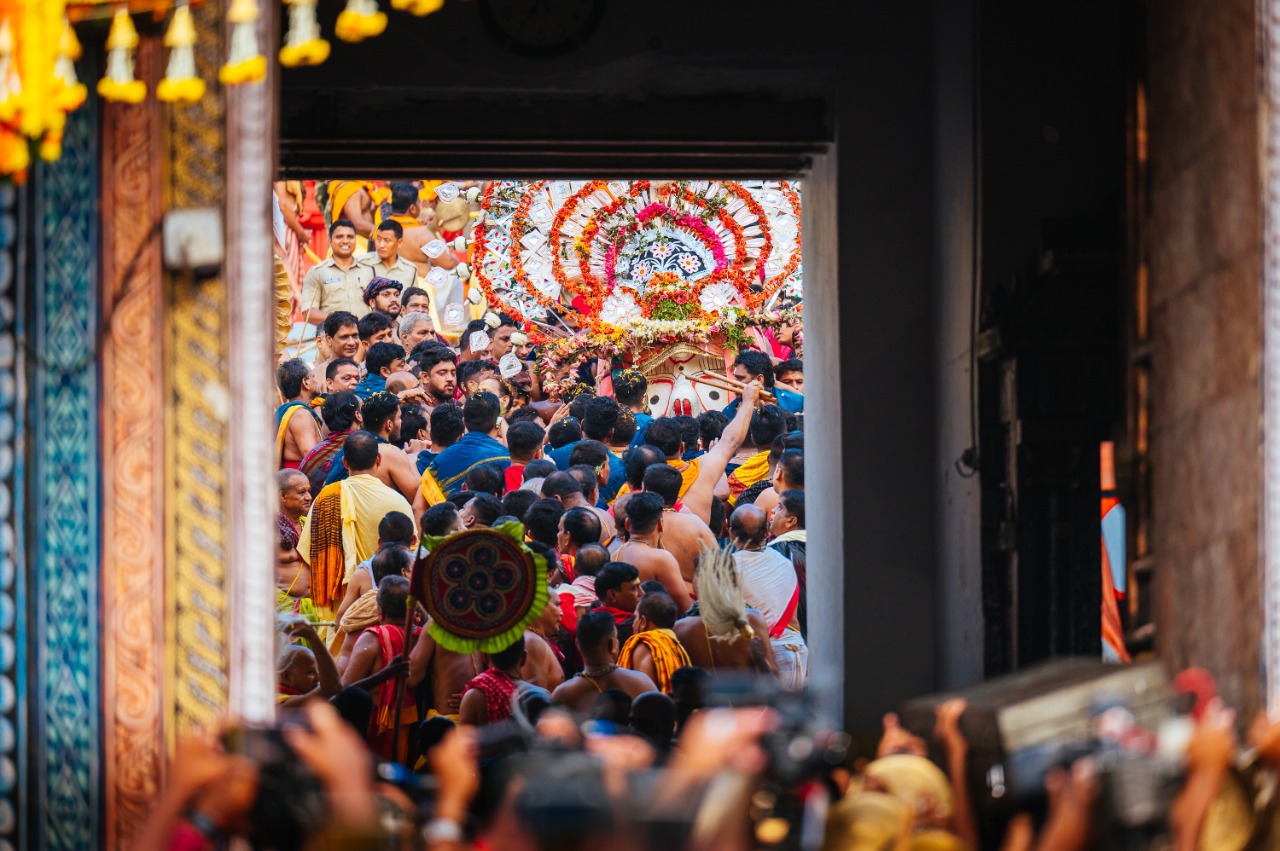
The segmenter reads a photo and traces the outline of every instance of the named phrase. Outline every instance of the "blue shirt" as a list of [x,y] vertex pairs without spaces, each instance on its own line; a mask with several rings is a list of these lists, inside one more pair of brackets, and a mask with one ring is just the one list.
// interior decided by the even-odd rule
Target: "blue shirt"
[[492,464],[504,471],[511,463],[507,447],[489,435],[477,432],[467,432],[461,438],[428,461],[423,473],[431,475],[440,491],[449,499],[462,491],[467,474],[474,468],[483,464]]
[[629,446],[633,447],[645,444],[648,426],[655,420],[652,416],[643,413],[635,413],[635,418],[637,426],[637,431]]
[[[797,414],[803,413],[804,405],[804,395],[776,387],[768,391],[778,399],[778,407],[790,413]],[[731,419],[736,416],[741,398],[735,400],[723,409],[723,413]]]
[[368,374],[353,390],[362,401],[366,400],[375,393],[385,391],[386,387],[386,379],[380,375]]
[[[611,503],[626,482],[626,475],[625,468],[619,458],[609,451],[609,463],[610,475],[606,484],[600,487],[599,498],[607,503]],[[573,449],[580,441],[576,441],[556,449],[549,450],[544,454],[554,462],[559,470],[567,471],[571,465],[569,460]]]

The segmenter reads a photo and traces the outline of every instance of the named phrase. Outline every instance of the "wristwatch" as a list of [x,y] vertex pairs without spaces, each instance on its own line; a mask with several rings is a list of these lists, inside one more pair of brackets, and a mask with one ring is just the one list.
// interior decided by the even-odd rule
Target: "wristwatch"
[[461,844],[464,840],[464,834],[461,824],[454,820],[446,818],[434,818],[426,824],[423,830],[423,838],[429,844],[452,842]]

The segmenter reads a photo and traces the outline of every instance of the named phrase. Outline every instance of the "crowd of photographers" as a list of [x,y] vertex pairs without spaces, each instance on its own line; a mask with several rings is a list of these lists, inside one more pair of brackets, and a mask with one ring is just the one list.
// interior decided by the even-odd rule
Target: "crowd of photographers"
[[964,723],[965,701],[951,698],[937,706],[934,729],[920,737],[887,714],[875,754],[859,755],[849,736],[826,728],[807,695],[764,690],[758,681],[723,681],[679,693],[675,737],[655,741],[652,722],[633,706],[620,713],[604,699],[586,716],[573,716],[532,690],[517,698],[511,720],[486,727],[457,726],[443,716],[420,724],[408,764],[378,762],[360,733],[329,702],[319,699],[284,715],[277,727],[265,730],[224,729],[179,741],[165,790],[133,846],[142,849],[203,849],[245,836],[258,848],[429,849],[716,849],[791,848],[829,851],[994,848],[1016,851],[1073,851],[1096,848],[1244,849],[1277,847],[1263,791],[1280,762],[1280,727],[1259,715],[1240,746],[1235,714],[1214,698],[1154,731],[1142,729],[1122,704],[1103,709],[1092,719],[1089,745],[1039,777],[1041,788],[1003,808],[993,807],[993,789],[975,782],[969,740],[985,732]]

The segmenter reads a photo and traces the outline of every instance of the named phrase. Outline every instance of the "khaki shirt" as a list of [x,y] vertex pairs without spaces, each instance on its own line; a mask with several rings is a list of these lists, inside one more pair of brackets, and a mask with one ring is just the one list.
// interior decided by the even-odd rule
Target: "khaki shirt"
[[371,252],[360,257],[358,261],[361,265],[372,270],[374,276],[387,278],[398,281],[405,288],[415,286],[418,275],[418,269],[414,264],[402,257],[398,256],[396,262],[389,268],[383,263],[376,253]]
[[312,268],[304,278],[301,296],[301,308],[304,312],[313,308],[328,313],[347,311],[359,318],[367,314],[370,310],[363,300],[364,290],[374,275],[373,269],[354,261],[346,272],[330,257]]

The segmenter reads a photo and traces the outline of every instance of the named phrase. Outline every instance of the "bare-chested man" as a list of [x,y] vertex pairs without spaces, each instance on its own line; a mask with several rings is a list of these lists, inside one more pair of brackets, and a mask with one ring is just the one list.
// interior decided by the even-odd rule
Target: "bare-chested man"
[[440,646],[424,628],[410,652],[409,687],[414,688],[424,681],[429,682],[431,697],[427,717],[436,714],[457,717],[463,690],[468,682],[483,669],[473,654],[461,654]]
[[443,242],[433,229],[420,221],[421,205],[418,185],[408,181],[395,181],[390,184],[392,216],[387,220],[397,222],[402,226],[403,236],[398,251],[400,257],[412,263],[417,269],[419,275],[425,277],[433,266],[451,269],[457,265],[458,261],[447,247],[433,258],[427,254],[427,245],[439,239],[443,247]]
[[614,556],[615,560],[635,565],[642,582],[658,579],[677,603],[680,612],[684,612],[692,605],[693,599],[690,589],[686,584],[675,556],[663,548],[663,498],[657,494],[642,492],[631,497],[626,506],[627,522],[630,537]]
[[558,648],[552,643],[558,631],[562,616],[559,597],[553,589],[549,589],[548,601],[542,613],[524,632],[526,659],[520,677],[528,682],[552,691],[564,681],[564,672]]
[[310,367],[298,358],[283,362],[277,369],[277,386],[285,402],[276,409],[277,441],[277,468],[297,469],[301,461],[320,439],[320,422],[309,404],[316,394]]
[[[402,576],[392,575],[384,577],[378,586],[377,599],[379,623],[361,633],[354,646],[350,658],[342,674],[342,686],[351,686],[395,664],[402,656],[407,637],[404,630],[409,594],[409,580]],[[400,714],[399,742],[395,738],[394,715],[396,689],[394,681],[387,681],[375,693],[375,710],[368,741],[375,753],[385,759],[406,755],[408,735],[417,719],[417,708],[411,690],[405,689]]]
[[656,690],[653,680],[645,674],[619,667],[616,662],[619,646],[614,618],[606,612],[592,611],[579,620],[576,635],[576,642],[584,664],[584,670],[555,689],[552,695],[553,700],[576,712],[584,712],[590,709],[598,696],[607,689],[619,689],[633,699],[644,692]]
[[732,557],[720,551],[709,551],[699,558],[696,580],[698,602],[692,614],[677,621],[674,628],[677,637],[688,653],[692,664],[715,674],[722,671],[754,671],[761,674],[775,674],[776,670],[768,634],[769,627],[760,612],[746,606],[738,586]]
[[311,572],[309,567],[303,560],[297,549],[297,537],[289,538],[281,536],[277,550],[275,575],[278,592],[277,597],[280,611],[293,611],[299,601],[309,597],[311,592]]
[[645,492],[658,494],[664,500],[662,547],[672,554],[679,564],[682,576],[691,590],[693,586],[694,568],[697,557],[704,549],[717,547],[717,542],[710,528],[699,518],[686,510],[677,511],[675,507],[681,479],[679,473],[667,464],[654,464],[646,471],[643,482]]

